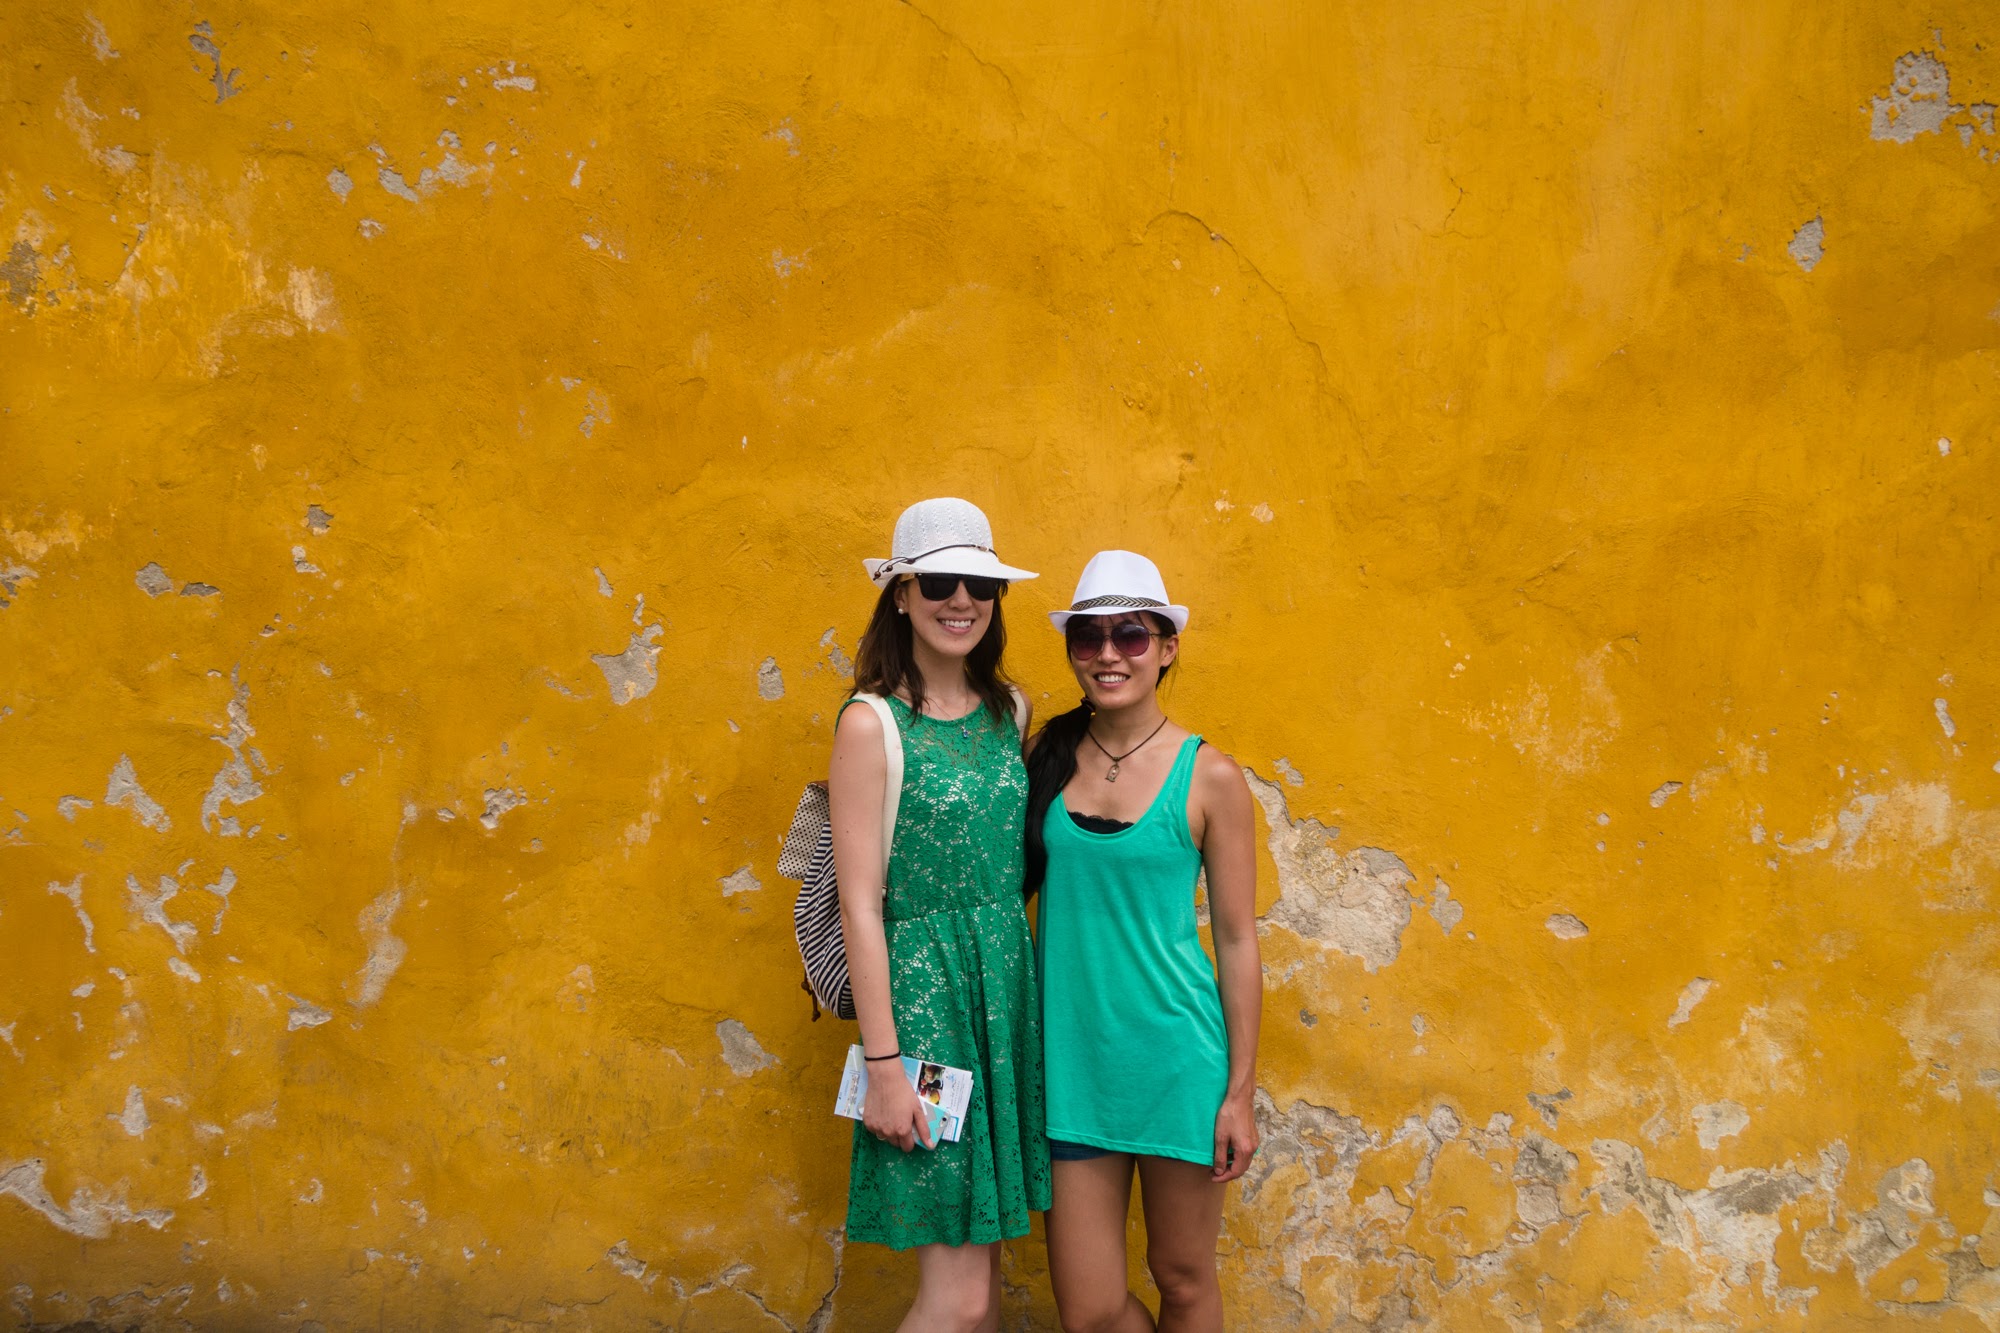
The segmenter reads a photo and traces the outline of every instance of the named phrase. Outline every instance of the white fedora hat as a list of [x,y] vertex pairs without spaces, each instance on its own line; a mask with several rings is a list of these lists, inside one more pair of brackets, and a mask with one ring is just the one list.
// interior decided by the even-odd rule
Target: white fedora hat
[[1174,625],[1176,634],[1185,630],[1190,615],[1187,607],[1170,603],[1160,571],[1150,559],[1126,550],[1106,550],[1093,556],[1081,574],[1070,609],[1050,612],[1050,619],[1060,631],[1074,615],[1108,616],[1135,611],[1150,611],[1164,616]]
[[1036,579],[1038,574],[1003,564],[994,553],[991,527],[984,513],[970,502],[955,498],[935,498],[917,502],[902,512],[895,527],[891,557],[863,561],[871,581],[883,588],[903,574],[944,573],[992,577],[1012,582]]

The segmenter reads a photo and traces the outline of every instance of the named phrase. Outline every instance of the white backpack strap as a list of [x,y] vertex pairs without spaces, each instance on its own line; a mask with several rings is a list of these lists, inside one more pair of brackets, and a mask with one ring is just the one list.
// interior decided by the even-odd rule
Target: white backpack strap
[[903,746],[893,712],[882,697],[868,693],[858,693],[853,697],[869,706],[877,715],[883,731],[886,765],[882,823],[882,852],[885,891],[888,866],[897,818],[904,767]]
[[1019,733],[1025,742],[1029,713],[1029,701],[1020,687],[1009,684],[1009,689],[1013,697],[1014,705],[1014,719]]

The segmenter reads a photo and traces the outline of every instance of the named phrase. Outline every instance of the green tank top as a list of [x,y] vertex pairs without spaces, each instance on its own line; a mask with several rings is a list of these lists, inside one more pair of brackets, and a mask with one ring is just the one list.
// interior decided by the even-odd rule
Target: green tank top
[[1201,862],[1186,814],[1199,736],[1189,736],[1152,807],[1131,826],[1108,834],[1079,829],[1060,796],[1050,804],[1043,830],[1048,859],[1038,918],[1038,958],[1042,992],[1048,1137],[1123,1152],[1210,1163],[1214,1154],[1214,1125],[1227,1085],[1228,1047],[1215,968],[1197,933],[1194,889]]

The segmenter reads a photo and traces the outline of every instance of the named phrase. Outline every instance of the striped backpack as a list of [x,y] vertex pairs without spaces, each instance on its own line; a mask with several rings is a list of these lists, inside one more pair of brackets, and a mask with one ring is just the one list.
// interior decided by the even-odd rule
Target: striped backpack
[[[820,1018],[822,1007],[843,1019],[855,1019],[834,863],[827,784],[811,781],[801,795],[777,863],[778,875],[801,882],[794,906],[795,935],[804,968],[801,987],[813,1000],[813,1022]],[[881,844],[885,885],[899,806],[904,766],[901,736],[892,711],[880,696],[859,692],[853,697],[876,712],[883,731],[886,765]],[[1025,695],[1013,688],[1016,730],[1026,730],[1028,706]]]
[[[794,905],[795,934],[805,973],[801,986],[813,999],[813,1022],[819,1019],[822,1006],[842,1019],[855,1019],[834,864],[827,783],[810,781],[803,791],[777,863],[778,874],[802,883]],[[882,829],[883,872],[885,881],[899,804],[904,763],[900,733],[891,710],[881,696],[858,692],[853,698],[874,710],[882,726],[887,764]]]

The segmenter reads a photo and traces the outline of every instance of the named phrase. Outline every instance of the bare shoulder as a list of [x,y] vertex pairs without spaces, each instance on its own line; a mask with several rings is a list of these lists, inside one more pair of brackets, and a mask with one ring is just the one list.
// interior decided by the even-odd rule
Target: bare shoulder
[[836,722],[836,738],[851,737],[858,741],[869,741],[879,744],[882,737],[882,725],[876,709],[866,706],[844,706]]
[[1207,793],[1219,797],[1241,792],[1247,794],[1248,788],[1240,767],[1232,757],[1210,743],[1204,742],[1196,755],[1194,777],[1196,784]]

